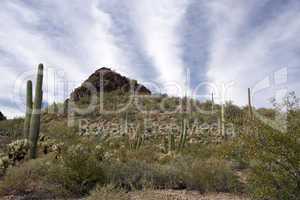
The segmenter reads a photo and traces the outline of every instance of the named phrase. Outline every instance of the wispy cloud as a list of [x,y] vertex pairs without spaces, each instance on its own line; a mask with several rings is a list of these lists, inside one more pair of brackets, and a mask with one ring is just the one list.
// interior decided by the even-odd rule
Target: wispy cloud
[[[208,6],[212,29],[213,37],[210,44],[210,56],[207,74],[211,81],[216,83],[234,81],[234,85],[231,90],[231,99],[237,103],[242,104],[246,102],[247,87],[252,87],[259,81],[272,74],[274,71],[284,67],[293,67],[299,65],[299,60],[295,54],[295,50],[300,48],[298,35],[300,30],[299,13],[300,4],[292,0],[288,6],[279,5],[272,7],[273,1],[239,1],[238,3],[235,1],[212,1]],[[264,20],[258,19],[254,22],[250,20],[255,18],[265,12],[267,6],[278,11],[275,16],[264,16]],[[259,104],[263,102],[256,102]]]
[[[130,0],[126,1],[112,0],[62,1],[58,0],[48,1],[30,0],[26,1],[4,0],[0,2],[0,63],[1,75],[6,78],[0,79],[0,110],[9,110],[6,115],[11,116],[20,115],[23,111],[14,106],[16,101],[12,93],[20,75],[29,74],[29,78],[33,80],[37,65],[41,62],[47,66],[45,92],[47,97],[45,101],[63,100],[72,89],[99,67],[105,66],[110,67],[126,75],[141,81],[153,81],[164,87],[171,94],[181,95],[185,92],[174,91],[174,87],[168,87],[171,81],[185,90],[186,68],[190,69],[191,75],[191,84],[188,89],[196,88],[199,83],[208,80],[214,83],[229,82],[234,81],[234,85],[228,98],[239,104],[246,103],[246,93],[248,87],[252,87],[258,82],[282,67],[299,68],[300,35],[300,3],[296,0],[283,1],[279,0],[255,0],[251,1],[217,0],[208,1],[200,0],[184,0],[180,1],[168,0]],[[292,77],[287,84],[294,90],[299,90],[300,86],[295,78],[299,74],[299,70],[289,70],[289,77]],[[60,85],[54,87],[52,84],[67,80],[71,83],[67,89],[57,89]],[[257,98],[255,105],[264,105],[264,98]],[[208,93],[211,88],[207,88],[202,94]],[[22,97],[17,103],[23,103]],[[24,95],[23,88],[19,92]],[[271,94],[270,91],[262,95]]]
[[[1,28],[0,33],[0,65],[3,70],[9,71],[15,74],[14,78],[8,77],[0,82],[10,82],[6,84],[0,84],[3,86],[9,84],[12,90],[18,77],[16,76],[29,71],[34,72],[38,63],[42,62],[48,67],[58,70],[66,71],[64,79],[69,79],[73,88],[77,85],[98,67],[103,66],[111,66],[120,71],[130,71],[130,67],[127,62],[127,58],[123,55],[110,31],[112,24],[110,16],[99,9],[97,1],[88,1],[83,5],[81,1],[68,2],[54,1],[49,2],[33,1],[29,4],[23,2],[6,0],[1,2],[0,15],[1,18],[0,23]],[[55,91],[49,91],[50,94],[44,96],[51,97]],[[50,84],[47,78],[54,79],[46,75],[46,82]],[[1,91],[6,89],[1,87]]]
[[185,88],[185,66],[183,56],[181,36],[179,31],[181,22],[185,14],[189,2],[186,0],[181,1],[165,0],[161,0],[151,1],[144,0],[140,1],[136,1],[132,4],[134,24],[139,35],[139,40],[143,43],[146,55],[150,58],[159,75],[156,80],[165,87],[170,94],[183,95],[184,91],[180,91],[168,86],[176,83],[181,89]]

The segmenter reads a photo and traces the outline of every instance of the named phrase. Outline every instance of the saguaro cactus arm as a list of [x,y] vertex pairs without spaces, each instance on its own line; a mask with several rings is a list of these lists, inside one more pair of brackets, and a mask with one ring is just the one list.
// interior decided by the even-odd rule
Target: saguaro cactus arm
[[23,129],[25,139],[28,139],[29,135],[30,128],[30,124],[32,111],[33,102],[32,95],[32,81],[29,80],[27,83],[26,100],[26,111],[24,123],[24,131]]
[[43,93],[42,89],[43,83],[43,66],[41,63],[38,68],[37,81],[36,83],[35,98],[33,109],[30,126],[30,138],[31,142],[30,157],[34,159],[37,155],[37,145],[39,136],[40,128],[40,121],[41,115],[42,101]]

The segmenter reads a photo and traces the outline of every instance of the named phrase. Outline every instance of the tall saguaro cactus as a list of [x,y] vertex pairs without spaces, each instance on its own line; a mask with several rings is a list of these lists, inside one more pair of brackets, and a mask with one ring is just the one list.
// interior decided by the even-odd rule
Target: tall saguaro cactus
[[32,95],[32,81],[29,80],[27,83],[26,100],[26,112],[24,124],[24,131],[23,129],[25,139],[28,139],[29,135],[30,128],[30,124],[32,111],[33,102]]
[[212,97],[211,102],[212,106],[211,104],[212,115],[214,112],[214,93],[212,91]]
[[179,153],[180,151],[181,153],[184,148],[186,143],[187,137],[187,121],[185,118],[182,122],[182,130],[180,135],[180,139],[178,149]]
[[249,114],[250,119],[253,119],[253,112],[252,108],[251,95],[251,90],[252,89],[248,88],[248,100]]
[[170,153],[175,150],[175,137],[173,133],[169,133],[168,136],[168,153]]
[[30,156],[32,159],[35,159],[37,155],[37,145],[39,136],[40,128],[40,121],[41,115],[42,101],[43,93],[42,89],[43,83],[43,64],[41,64],[38,66],[38,70],[37,79],[35,93],[35,98],[34,102],[32,115],[30,125],[30,139],[31,143]]
[[220,132],[222,136],[223,136],[225,140],[227,140],[227,136],[225,128],[225,107],[224,102],[222,102],[221,107],[221,114],[220,119],[221,117],[220,122]]

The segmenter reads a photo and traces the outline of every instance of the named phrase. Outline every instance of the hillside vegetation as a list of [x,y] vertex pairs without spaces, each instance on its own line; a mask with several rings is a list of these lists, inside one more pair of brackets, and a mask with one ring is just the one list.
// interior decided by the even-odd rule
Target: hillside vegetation
[[[300,112],[297,99],[293,93],[286,97],[284,103],[288,108],[285,114],[278,109],[279,103],[272,109],[251,110],[247,107],[240,107],[228,102],[223,107],[211,101],[201,102],[186,98],[169,97],[165,95],[151,95],[135,96],[134,103],[128,103],[131,97],[127,91],[115,90],[103,93],[103,99],[97,99],[92,112],[80,113],[73,111],[72,106],[83,109],[91,105],[91,96],[79,92],[75,103],[71,104],[71,100],[61,103],[56,103],[44,109],[41,116],[41,124],[37,152],[37,159],[30,159],[30,142],[24,138],[23,129],[24,119],[15,119],[0,122],[1,144],[1,153],[0,166],[1,170],[0,193],[3,198],[36,199],[160,199],[248,199],[275,200],[293,200],[300,199]],[[258,117],[274,121],[275,116],[286,114],[286,131],[273,128]],[[108,113],[101,110],[101,103],[107,111],[116,111]],[[65,111],[66,103],[68,103],[68,112]]]

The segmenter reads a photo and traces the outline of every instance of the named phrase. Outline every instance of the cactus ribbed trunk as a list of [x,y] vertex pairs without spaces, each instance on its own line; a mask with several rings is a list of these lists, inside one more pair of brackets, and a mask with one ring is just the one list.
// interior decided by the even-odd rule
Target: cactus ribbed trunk
[[34,102],[33,109],[30,126],[30,139],[31,143],[30,156],[33,160],[34,159],[37,157],[37,145],[39,137],[40,127],[41,112],[43,95],[42,87],[43,85],[43,66],[41,63],[38,68],[37,80],[36,85],[35,94],[35,98]]
[[178,151],[181,152],[184,148],[186,143],[187,135],[187,121],[184,119],[182,123],[182,130],[180,138],[179,146]]
[[68,99],[64,102],[63,107],[63,113],[66,117],[68,114],[68,108],[69,104],[68,106],[69,99]]
[[251,90],[252,89],[248,88],[248,101],[249,115],[250,119],[253,119],[253,112],[252,108],[251,95]]
[[53,106],[53,110],[54,114],[58,114],[59,112],[59,107],[58,106],[54,101]]
[[68,110],[67,112],[68,116],[68,127],[71,127],[69,128],[75,127],[75,106],[76,108],[74,98],[75,97],[71,96],[68,102],[68,108],[67,106]]
[[212,103],[211,107],[212,111],[212,115],[214,112],[214,94],[212,92],[212,98],[211,102],[212,100],[211,104]]
[[220,115],[221,119],[220,121],[221,125],[221,128],[220,126],[221,131],[221,135],[225,138],[226,141],[227,139],[227,135],[225,129],[225,107],[224,102],[222,102],[221,107],[221,117]]
[[173,133],[169,133],[168,138],[168,152],[170,153],[175,150],[175,137]]
[[25,139],[28,139],[29,135],[30,128],[30,124],[32,111],[33,102],[32,97],[32,81],[28,81],[27,83],[26,100],[26,113],[24,123],[24,131],[23,129]]

